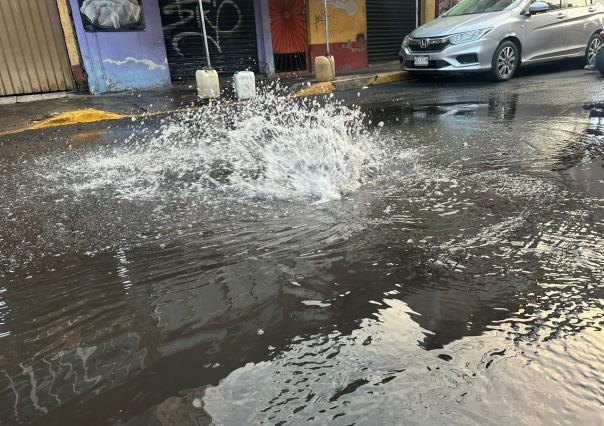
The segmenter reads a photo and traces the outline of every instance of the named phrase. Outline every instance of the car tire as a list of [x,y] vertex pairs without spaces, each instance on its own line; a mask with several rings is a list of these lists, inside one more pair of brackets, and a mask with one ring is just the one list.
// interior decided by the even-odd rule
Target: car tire
[[602,45],[602,41],[599,36],[599,32],[591,36],[588,42],[585,53],[584,58],[584,65],[590,65],[595,58]]
[[504,41],[496,48],[492,61],[492,67],[490,72],[492,80],[500,82],[506,81],[512,78],[519,66],[520,62],[519,50],[516,44],[511,41]]

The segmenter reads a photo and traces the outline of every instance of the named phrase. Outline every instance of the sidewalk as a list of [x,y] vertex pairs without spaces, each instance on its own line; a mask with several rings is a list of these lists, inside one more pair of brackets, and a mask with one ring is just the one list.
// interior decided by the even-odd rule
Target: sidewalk
[[[99,95],[79,94],[68,94],[63,98],[41,100],[32,102],[0,105],[0,136],[27,130],[34,130],[38,128],[53,127],[73,124],[130,118],[134,116],[154,115],[173,112],[187,108],[203,106],[209,101],[198,100],[195,83],[176,84],[169,88],[139,91],[132,91]],[[257,81],[258,88],[269,86],[277,82],[295,97],[319,95],[336,91],[358,89],[377,84],[389,83],[406,79],[406,74],[397,66],[390,64],[376,68],[371,68],[357,72],[338,76],[334,82],[318,83],[309,77],[290,77]],[[226,79],[220,82],[224,92],[222,99],[234,99],[230,81]]]

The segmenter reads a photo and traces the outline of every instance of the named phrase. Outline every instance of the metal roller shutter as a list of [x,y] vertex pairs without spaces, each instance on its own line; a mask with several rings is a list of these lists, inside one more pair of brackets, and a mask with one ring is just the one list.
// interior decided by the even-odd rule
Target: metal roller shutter
[[404,36],[412,31],[416,28],[418,10],[416,0],[366,0],[368,57],[370,63],[393,61],[398,60],[398,52]]
[[[258,60],[254,11],[252,0],[204,0],[204,8],[212,66],[220,73],[230,73],[237,70],[250,70],[257,72]],[[159,0],[164,35],[170,72],[173,80],[192,80],[196,70],[203,69],[206,64],[198,0]]]
[[64,37],[61,27],[60,15],[57,7],[56,0],[0,0],[0,96],[71,90],[74,86]]

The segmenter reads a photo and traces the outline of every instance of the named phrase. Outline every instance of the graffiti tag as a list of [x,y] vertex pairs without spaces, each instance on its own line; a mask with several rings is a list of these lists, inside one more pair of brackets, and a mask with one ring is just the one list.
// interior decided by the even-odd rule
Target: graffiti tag
[[[204,19],[206,26],[208,43],[212,43],[222,55],[222,49],[221,42],[223,37],[233,33],[239,29],[242,19],[242,12],[235,0],[202,0],[204,4]],[[192,21],[196,21],[197,27],[201,28],[201,18],[198,6],[198,0],[176,0],[172,3],[163,7],[162,12],[165,15],[176,15],[178,19],[177,22],[164,26],[164,31],[172,31],[170,43],[173,49],[181,56],[185,56],[180,47],[180,44],[183,39],[190,37],[203,37],[202,31],[177,31],[183,27],[188,26]],[[230,13],[227,21],[225,17],[227,9]]]

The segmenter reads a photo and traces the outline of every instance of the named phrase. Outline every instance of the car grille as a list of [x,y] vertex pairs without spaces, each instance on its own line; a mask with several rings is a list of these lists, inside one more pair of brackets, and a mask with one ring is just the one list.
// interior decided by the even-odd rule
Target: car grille
[[415,52],[436,52],[444,50],[444,49],[451,44],[447,38],[431,38],[415,39],[411,38],[408,43],[408,47],[410,51]]
[[479,63],[478,56],[475,52],[470,54],[466,54],[458,55],[456,59],[459,63],[464,64]]

